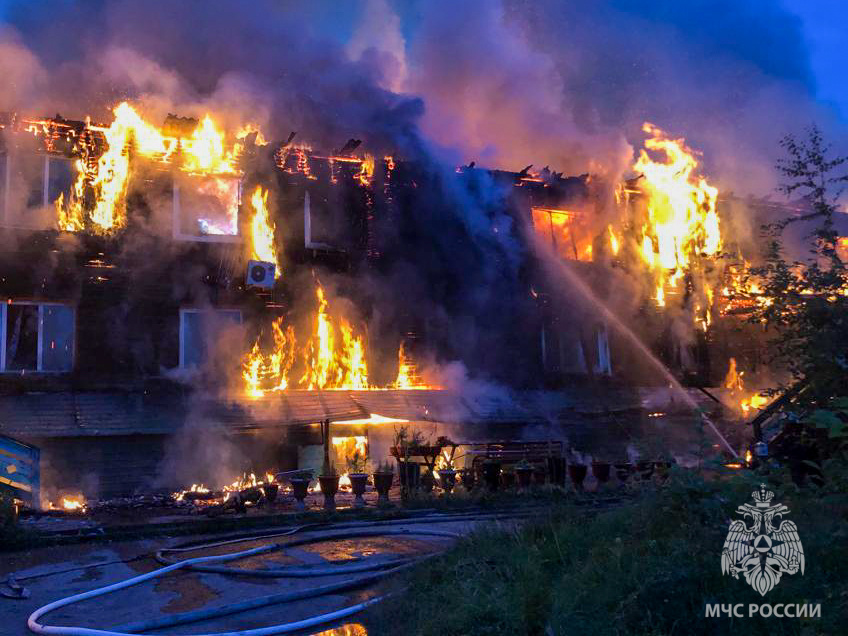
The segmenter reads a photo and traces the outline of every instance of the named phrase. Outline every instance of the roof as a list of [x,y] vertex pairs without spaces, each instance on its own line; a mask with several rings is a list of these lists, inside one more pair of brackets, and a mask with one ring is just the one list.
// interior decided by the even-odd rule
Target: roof
[[597,395],[585,390],[509,392],[505,390],[482,390],[463,392],[432,390],[316,391],[285,391],[254,399],[241,396],[217,397],[194,394],[168,394],[105,392],[32,393],[13,396],[0,396],[0,433],[13,436],[36,437],[63,437],[150,434],[166,434],[176,431],[188,418],[200,418],[217,422],[234,432],[314,423],[327,419],[339,421],[367,418],[372,414],[418,421],[426,420],[456,423],[533,422],[561,421],[575,415],[584,416],[640,407],[638,396],[627,390],[604,388]]

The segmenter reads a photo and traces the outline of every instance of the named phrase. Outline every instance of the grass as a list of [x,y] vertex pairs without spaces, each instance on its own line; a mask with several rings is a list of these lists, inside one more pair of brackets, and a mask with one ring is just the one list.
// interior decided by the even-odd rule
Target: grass
[[[762,478],[748,474],[724,481],[704,481],[696,475],[676,474],[665,489],[648,489],[635,502],[592,516],[566,503],[553,505],[545,517],[520,526],[490,526],[470,536],[444,555],[421,566],[405,580],[405,591],[374,609],[369,617],[374,633],[430,635],[515,634],[811,634],[841,634],[848,609],[848,499],[844,493],[798,490],[780,476],[772,478],[776,499],[790,507],[788,518],[797,522],[807,561],[806,574],[786,575],[764,599],[742,580],[721,575],[720,556],[730,520],[738,505],[746,503]],[[764,603],[821,603],[821,619],[738,618],[705,618],[707,603]]]

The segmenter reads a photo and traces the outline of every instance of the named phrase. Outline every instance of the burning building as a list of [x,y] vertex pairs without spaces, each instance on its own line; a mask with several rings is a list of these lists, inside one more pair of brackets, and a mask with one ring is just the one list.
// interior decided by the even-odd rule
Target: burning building
[[[315,462],[319,421],[336,422],[338,448],[387,447],[368,431],[389,431],[393,422],[413,422],[474,437],[482,426],[506,436],[534,427],[575,440],[595,438],[619,414],[639,413],[638,364],[607,318],[590,304],[559,293],[546,274],[539,245],[580,274],[606,303],[626,289],[630,308],[645,316],[645,333],[668,365],[689,374],[701,386],[717,386],[728,357],[728,332],[723,291],[743,284],[717,258],[730,247],[720,228],[722,201],[685,145],[646,124],[648,139],[633,168],[642,176],[618,185],[587,175],[569,178],[550,170],[492,171],[467,165],[445,174],[420,161],[368,154],[354,138],[331,152],[320,152],[294,139],[269,143],[251,123],[227,132],[210,116],[150,122],[139,109],[121,102],[108,123],[4,114],[0,200],[3,242],[0,317],[0,431],[41,446],[45,481],[59,491],[73,486],[104,496],[161,482],[163,460],[172,478],[193,454],[213,479],[219,469],[284,470]],[[234,443],[234,453],[199,451],[216,434]],[[188,429],[194,437],[181,445],[173,439]],[[474,209],[476,216],[455,213],[457,204]]]

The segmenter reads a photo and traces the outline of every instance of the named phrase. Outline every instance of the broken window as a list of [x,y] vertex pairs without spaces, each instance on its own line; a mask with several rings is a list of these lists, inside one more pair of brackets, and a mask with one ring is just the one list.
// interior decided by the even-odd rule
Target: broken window
[[8,302],[0,306],[0,331],[2,331],[2,341],[0,351],[0,371],[67,372],[73,368],[74,338],[74,310],[69,306],[51,303],[47,304]]
[[180,367],[186,368],[202,366],[208,361],[218,342],[224,338],[224,333],[233,326],[241,324],[241,314],[240,310],[184,309],[180,311]]
[[241,183],[239,177],[227,176],[187,176],[175,181],[173,197],[174,237],[183,240],[216,241],[229,241],[238,236],[238,214],[241,197]]
[[552,249],[563,259],[592,262],[592,236],[579,213],[561,209],[532,207],[532,217],[534,229],[544,241],[551,245]]

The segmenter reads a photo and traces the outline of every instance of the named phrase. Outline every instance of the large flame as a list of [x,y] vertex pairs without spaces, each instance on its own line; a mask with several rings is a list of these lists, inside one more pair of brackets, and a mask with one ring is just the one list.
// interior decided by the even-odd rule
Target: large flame
[[282,316],[272,321],[273,345],[273,350],[266,354],[261,351],[259,340],[255,342],[250,352],[245,355],[242,361],[242,375],[247,393],[253,397],[260,397],[269,391],[280,391],[288,388],[288,376],[295,358],[295,335],[292,326],[284,326]]
[[[95,230],[106,231],[122,227],[126,220],[125,197],[131,168],[130,153],[165,163],[177,163],[180,170],[190,174],[217,175],[238,173],[237,160],[244,146],[244,139],[247,135],[258,132],[254,126],[247,126],[239,132],[235,143],[228,144],[224,134],[207,114],[189,136],[185,138],[167,135],[149,123],[127,102],[122,102],[113,110],[114,120],[109,127],[89,125],[89,129],[102,135],[105,142],[105,151],[95,161],[77,160],[75,164],[77,175],[73,190],[68,198],[61,197],[56,203],[59,229],[74,231],[83,229],[87,217]],[[87,188],[91,195],[92,205],[87,209],[83,209],[83,194]],[[257,133],[257,143],[263,142]]]
[[253,260],[268,262],[275,264],[275,280],[281,276],[281,267],[277,249],[274,239],[275,226],[270,217],[268,206],[268,191],[257,185],[251,198],[251,205],[253,209],[253,216],[251,220],[251,244]]
[[313,332],[305,350],[305,371],[300,383],[310,389],[368,389],[367,368],[363,342],[361,338],[354,335],[352,327],[344,317],[339,318],[337,330],[326,310],[328,306],[323,289],[319,283],[316,289],[318,307],[313,324]]
[[398,373],[394,384],[394,388],[401,389],[437,389],[441,387],[428,385],[421,376],[418,366],[406,350],[403,342],[400,343],[398,351]]
[[[283,316],[272,322],[273,340],[273,350],[264,353],[258,338],[242,359],[242,377],[246,393],[253,397],[260,397],[269,392],[284,390],[288,388],[365,390],[369,388],[364,339],[355,334],[353,327],[343,316],[335,319],[328,313],[328,304],[323,287],[319,284],[316,288],[318,306],[311,324],[311,332],[303,349],[297,349],[294,327],[285,325]],[[289,376],[296,363],[303,371],[300,380],[292,383]]]
[[[718,190],[709,184],[704,177],[696,174],[698,164],[693,152],[686,147],[683,139],[670,139],[658,127],[645,123],[642,130],[650,134],[633,168],[644,176],[639,185],[648,198],[647,217],[642,228],[642,258],[654,273],[657,303],[664,306],[667,287],[674,288],[699,258],[717,256],[722,245],[716,206]],[[652,158],[647,151],[652,151],[660,155],[658,161]]]

